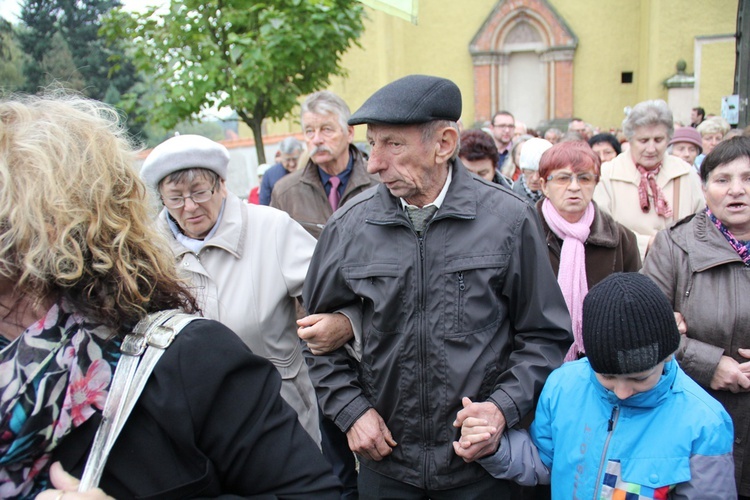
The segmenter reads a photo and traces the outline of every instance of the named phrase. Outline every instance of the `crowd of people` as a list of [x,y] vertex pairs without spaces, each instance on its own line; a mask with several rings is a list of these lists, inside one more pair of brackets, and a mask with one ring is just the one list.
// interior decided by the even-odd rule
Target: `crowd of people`
[[[750,312],[742,293],[750,290],[750,139],[696,107],[691,126],[678,126],[664,100],[645,101],[633,106],[619,131],[604,132],[576,117],[565,131],[550,129],[539,134],[500,110],[482,130],[461,128],[462,100],[458,86],[444,78],[412,74],[381,87],[354,114],[340,97],[325,90],[306,97],[300,111],[303,142],[291,137],[281,142],[277,163],[263,166],[259,188],[246,201],[227,190],[229,155],[224,145],[196,135],[176,135],[150,151],[139,173],[133,168],[136,152],[115,109],[69,93],[6,97],[0,107],[0,497],[63,500],[117,498],[401,498],[406,499],[585,498],[750,498],[750,461],[743,460],[750,433]],[[355,126],[366,127],[366,147],[354,146]],[[149,196],[159,199],[161,211],[151,218]],[[184,323],[166,322],[179,311]]]

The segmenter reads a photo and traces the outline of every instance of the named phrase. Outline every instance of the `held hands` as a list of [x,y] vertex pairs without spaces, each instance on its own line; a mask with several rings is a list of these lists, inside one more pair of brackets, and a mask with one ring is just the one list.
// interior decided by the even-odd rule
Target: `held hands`
[[352,326],[349,320],[344,314],[338,313],[332,313],[330,314],[313,314],[297,320],[299,338],[306,342],[311,352],[315,355],[325,354],[333,351],[339,348],[354,337]]
[[[728,356],[722,356],[709,386],[715,390],[725,390],[734,393],[746,392],[750,391],[750,361],[741,363]],[[750,349],[739,349],[738,352],[743,358],[750,359]]]
[[90,490],[84,493],[78,493],[77,491],[80,481],[64,471],[59,462],[54,462],[50,469],[50,480],[55,489],[45,490],[36,496],[36,500],[115,500],[106,494],[99,488]]
[[461,438],[453,443],[455,453],[466,462],[471,462],[488,455],[494,454],[497,450],[501,436],[505,428],[506,422],[504,416],[497,406],[491,402],[476,403],[471,401],[468,397],[462,398],[463,409],[459,411],[453,425],[461,428]]
[[362,415],[346,433],[349,446],[352,452],[372,460],[379,461],[392,453],[392,448],[397,445],[384,421],[374,408],[370,408]]

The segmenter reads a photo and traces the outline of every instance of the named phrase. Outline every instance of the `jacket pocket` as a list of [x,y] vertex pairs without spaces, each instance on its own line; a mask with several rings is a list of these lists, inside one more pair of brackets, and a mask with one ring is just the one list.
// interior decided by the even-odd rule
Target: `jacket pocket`
[[[403,298],[403,287],[401,269],[399,262],[383,262],[343,267],[342,272],[351,290],[364,300],[364,313],[363,324],[369,326],[381,334],[396,334],[402,325],[402,317],[404,313]],[[365,331],[365,336],[369,333]]]
[[487,256],[471,256],[455,258],[446,263],[444,274],[445,312],[446,337],[461,337],[481,332],[497,321],[498,317],[506,315],[506,306],[502,303],[499,292],[505,277],[508,260],[507,255],[491,255]]

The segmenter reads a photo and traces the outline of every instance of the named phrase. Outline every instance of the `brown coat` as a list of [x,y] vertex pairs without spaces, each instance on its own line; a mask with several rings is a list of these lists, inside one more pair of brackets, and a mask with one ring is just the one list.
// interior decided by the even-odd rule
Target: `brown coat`
[[[589,289],[608,276],[616,272],[637,272],[641,267],[641,263],[636,236],[633,232],[615,221],[606,213],[602,211],[594,203],[595,215],[591,227],[591,232],[585,243],[585,257],[587,282]],[[559,270],[562,241],[549,227],[543,216],[541,208],[543,200],[540,200],[536,205],[542,224],[546,239],[551,264],[556,276]]]
[[665,293],[672,303],[675,310],[684,316],[687,326],[687,333],[682,339],[677,358],[684,371],[721,402],[732,417],[735,428],[735,464],[739,495],[750,496],[750,460],[743,461],[744,454],[749,450],[750,428],[750,392],[735,394],[728,391],[715,391],[710,389],[710,382],[722,355],[730,356],[741,363],[749,361],[738,355],[738,348],[750,348],[750,307],[747,300],[750,295],[750,266],[745,266],[740,257],[703,211],[658,234],[647,256],[642,273],[652,278]]
[[[286,212],[317,239],[329,217],[334,213],[331,207],[319,174],[317,165],[309,160],[304,168],[284,177],[277,182],[273,190],[270,206],[277,208]],[[366,172],[366,158],[356,147],[349,145],[349,154],[353,156],[353,165],[351,174],[339,203],[341,207],[355,196],[369,188],[378,184],[378,179]]]

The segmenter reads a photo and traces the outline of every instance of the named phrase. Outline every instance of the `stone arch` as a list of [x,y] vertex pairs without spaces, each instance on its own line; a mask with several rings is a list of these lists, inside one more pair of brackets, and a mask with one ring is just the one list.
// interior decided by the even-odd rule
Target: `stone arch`
[[[571,118],[573,109],[573,57],[578,41],[568,26],[545,0],[501,0],[492,11],[472,41],[469,47],[474,67],[474,100],[476,121],[482,122],[491,119],[493,113],[501,109],[516,110],[522,108],[529,112],[529,106],[535,106],[533,121],[544,121],[556,118]],[[531,127],[539,123],[529,123]]]

